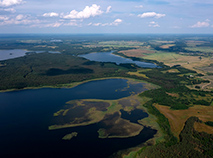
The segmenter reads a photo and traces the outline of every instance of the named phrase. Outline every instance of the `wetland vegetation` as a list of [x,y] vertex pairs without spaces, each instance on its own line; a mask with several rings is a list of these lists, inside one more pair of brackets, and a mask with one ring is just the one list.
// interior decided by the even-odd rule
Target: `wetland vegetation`
[[[151,35],[104,35],[106,36],[96,35],[93,36],[85,35],[80,36],[76,35],[48,35],[46,36],[38,35],[34,37],[30,36],[10,36],[0,39],[0,53],[4,50],[26,50],[30,52],[43,51],[39,53],[29,53],[21,57],[0,61],[0,90],[5,91],[11,90],[48,87],[63,88],[79,87],[84,87],[87,81],[93,86],[87,88],[95,91],[98,89],[95,85],[95,80],[103,79],[102,82],[115,90],[110,93],[103,93],[105,97],[100,97],[98,93],[93,97],[83,91],[78,91],[89,97],[78,98],[78,94],[71,96],[67,92],[63,93],[65,98],[63,103],[58,103],[49,113],[48,125],[51,133],[62,131],[59,138],[69,140],[64,142],[80,141],[81,134],[76,129],[87,129],[94,128],[96,134],[93,138],[94,140],[99,139],[103,141],[122,139],[131,145],[113,150],[104,155],[110,156],[113,152],[113,157],[186,157],[203,157],[207,158],[213,156],[212,150],[213,132],[212,122],[213,122],[212,112],[213,102],[213,81],[212,72],[213,59],[212,55],[213,43],[213,39],[212,35]],[[106,52],[110,52],[133,61],[146,62],[157,65],[159,67],[142,67],[133,63],[120,63],[119,65],[109,60],[93,61],[80,57],[90,53],[98,52],[103,55]],[[134,79],[134,81],[130,80],[125,87],[115,89],[109,84],[103,82],[108,78],[123,78]],[[150,129],[150,127],[156,130],[150,130],[150,132],[155,134],[154,139],[152,136],[144,138],[144,141],[135,139],[142,138],[142,132]],[[57,98],[57,96],[52,94],[55,89],[52,89],[48,92]],[[1,104],[5,106],[11,105],[5,101]],[[101,91],[105,92],[107,87],[103,87]],[[145,113],[143,117],[137,113]],[[52,51],[61,53],[47,53]],[[1,93],[3,96],[10,93]],[[98,81],[99,86],[103,83]],[[114,98],[108,97],[113,94]],[[141,81],[146,84],[141,85]]]
[[77,137],[78,133],[77,132],[73,132],[71,133],[66,135],[61,139],[66,140],[71,140],[73,137]]

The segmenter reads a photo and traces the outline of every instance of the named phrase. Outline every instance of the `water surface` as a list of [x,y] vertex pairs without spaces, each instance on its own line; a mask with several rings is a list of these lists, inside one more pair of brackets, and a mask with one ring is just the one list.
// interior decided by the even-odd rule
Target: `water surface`
[[118,65],[122,63],[133,63],[140,67],[153,68],[159,67],[158,66],[152,63],[147,62],[135,61],[131,60],[133,59],[126,58],[116,55],[112,54],[112,52],[99,52],[97,53],[92,53],[81,55],[78,56],[83,57],[91,61],[106,62],[113,62],[117,64]]
[[[53,124],[53,113],[63,108],[66,102],[70,100],[81,99],[117,99],[129,96],[133,92],[139,93],[145,90],[143,83],[133,84],[129,83],[124,79],[107,79],[105,80],[92,81],[80,85],[70,89],[60,88],[62,89],[51,88],[47,88],[27,90],[16,91],[0,93],[0,140],[0,147],[1,151],[0,156],[5,158],[10,157],[32,158],[35,157],[43,158],[50,157],[55,158],[73,157],[71,158],[92,157],[99,157],[104,158],[119,150],[133,147],[153,137],[156,131],[145,127],[138,136],[120,139],[117,138],[113,139],[99,139],[97,131],[100,127],[99,123],[86,126],[69,128],[49,131],[47,127]],[[69,141],[61,139],[66,135],[73,132],[77,132],[78,136],[73,138]],[[141,111],[140,115],[144,115],[142,111]]]
[[26,50],[16,49],[14,50],[0,50],[0,62],[2,60],[6,60],[15,58],[25,56],[26,54],[24,53],[28,52]]
[[[0,50],[0,61],[11,59],[12,59],[24,56],[28,54],[35,53],[43,53],[47,51],[30,51],[19,49],[14,49],[12,50]],[[53,51],[48,51],[48,53],[59,53],[61,52]]]

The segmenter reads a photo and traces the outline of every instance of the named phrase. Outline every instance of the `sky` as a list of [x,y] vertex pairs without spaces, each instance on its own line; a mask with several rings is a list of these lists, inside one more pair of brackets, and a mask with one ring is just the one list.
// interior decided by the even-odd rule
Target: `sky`
[[68,33],[72,34],[95,33],[116,33],[120,34],[127,33],[138,33],[142,34],[157,33],[161,34],[166,33],[173,33],[182,34],[186,33],[195,34],[213,34],[213,0],[136,0],[0,0],[0,33]]

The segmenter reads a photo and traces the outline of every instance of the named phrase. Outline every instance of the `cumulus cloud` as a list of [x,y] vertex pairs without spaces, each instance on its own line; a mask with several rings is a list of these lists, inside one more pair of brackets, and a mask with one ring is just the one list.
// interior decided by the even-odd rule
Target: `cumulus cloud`
[[143,18],[160,18],[166,16],[165,14],[161,14],[154,12],[145,12],[147,13],[139,14],[138,17]]
[[109,13],[112,7],[110,6],[108,6],[106,12],[107,13]]
[[115,20],[111,23],[107,23],[101,25],[103,26],[117,26],[124,21],[120,19],[117,19]]
[[149,27],[160,27],[160,26],[157,22],[153,21],[149,23]]
[[209,20],[207,19],[206,21],[202,22],[199,21],[195,24],[189,27],[193,28],[196,28],[209,27],[210,23],[209,25]]
[[117,19],[113,22],[116,23],[121,23],[123,21],[121,19]]
[[60,14],[53,12],[49,12],[51,13],[44,13],[43,16],[46,17],[58,17],[59,15]]
[[0,20],[1,19],[4,21],[0,22],[1,27],[3,25],[27,25],[25,26],[29,25],[42,23],[41,22],[41,21],[32,17],[28,15],[24,15],[20,14],[19,15],[11,17],[10,15],[10,17],[6,17],[6,15],[3,19],[1,16]]
[[99,6],[95,4],[94,3],[91,7],[87,6],[83,9],[85,10],[79,12],[75,10],[73,10],[67,15],[63,16],[63,18],[68,19],[83,19],[98,16],[96,15],[100,15],[104,12],[100,10],[100,6]]
[[7,7],[15,5],[22,4],[23,2],[23,0],[0,0],[0,6],[5,7]]

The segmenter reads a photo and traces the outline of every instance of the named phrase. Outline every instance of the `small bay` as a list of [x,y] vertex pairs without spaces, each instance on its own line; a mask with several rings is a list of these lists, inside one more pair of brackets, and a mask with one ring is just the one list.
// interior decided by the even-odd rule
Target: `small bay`
[[[24,158],[35,157],[71,157],[75,158],[84,157],[100,157],[104,158],[109,156],[119,150],[130,148],[138,145],[153,137],[156,132],[157,131],[150,128],[144,127],[140,134],[134,137],[124,138],[100,139],[97,132],[100,127],[99,123],[85,126],[68,128],[56,130],[48,130],[48,126],[52,124],[53,113],[62,108],[67,101],[79,99],[103,99],[107,100],[117,99],[129,96],[134,92],[139,93],[146,90],[143,83],[130,84],[127,79],[106,79],[104,80],[99,80],[87,82],[72,88],[46,88],[4,92],[0,93],[0,118],[1,122],[0,127],[0,135],[1,139],[0,146],[2,152],[0,153],[1,157],[20,157]],[[67,134],[71,133],[76,131],[78,135],[70,140],[63,140],[62,138]],[[142,113],[136,113],[140,115]]]

